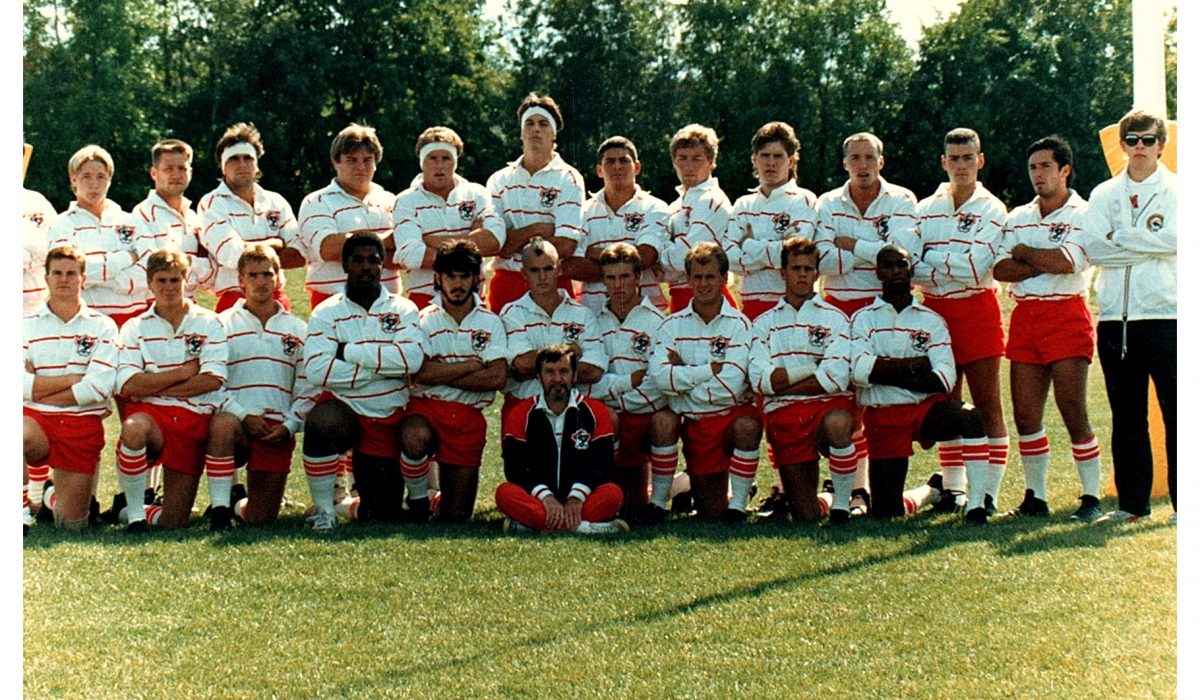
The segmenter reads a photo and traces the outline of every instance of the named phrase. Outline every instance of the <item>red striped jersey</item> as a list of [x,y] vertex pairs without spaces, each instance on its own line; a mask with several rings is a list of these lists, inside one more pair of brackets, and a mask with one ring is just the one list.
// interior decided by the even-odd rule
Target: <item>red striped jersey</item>
[[[23,393],[24,405],[42,412],[81,416],[86,415],[105,417],[110,414],[109,399],[113,394],[118,362],[116,323],[110,318],[82,304],[78,314],[64,323],[44,302],[34,313],[25,317],[23,323],[25,373]],[[56,376],[80,373],[84,378],[71,388],[77,405],[65,407],[35,402],[32,397],[35,376]]]
[[[748,375],[751,339],[751,324],[748,318],[724,299],[722,309],[708,324],[694,311],[691,304],[666,318],[656,334],[649,374],[660,391],[668,397],[671,409],[685,417],[696,418],[725,413],[734,407],[748,402],[751,398]],[[684,365],[671,365],[668,354],[669,349],[676,350]],[[724,363],[719,373],[714,375],[711,365],[714,361]]]
[[942,317],[914,300],[911,305],[899,312],[889,303],[877,297],[871,304],[859,310],[851,317],[852,357],[852,378],[857,390],[857,399],[860,405],[877,407],[918,403],[931,395],[894,386],[870,384],[869,378],[877,359],[898,359],[928,357],[933,372],[937,374],[948,392],[956,382],[956,369],[948,330]]
[[[227,374],[227,346],[225,329],[215,313],[185,299],[186,313],[178,328],[173,328],[169,322],[157,314],[154,306],[123,325],[118,339],[119,359],[116,387],[118,393],[133,376],[145,372],[160,372],[174,369],[192,360],[199,361],[199,373],[211,375],[225,381]],[[213,414],[224,400],[220,389],[187,398],[148,396],[138,400],[151,404],[177,407],[201,414]]]
[[783,296],[784,284],[780,273],[783,241],[794,236],[815,240],[818,217],[815,208],[817,199],[814,193],[789,180],[786,184],[773,190],[769,196],[764,196],[759,186],[736,200],[726,234],[726,251],[729,258],[731,271],[743,277],[740,291],[742,300],[775,301]]
[[667,227],[669,239],[660,258],[667,282],[673,287],[682,287],[687,284],[684,263],[686,255],[693,246],[705,241],[715,242],[723,248],[727,248],[725,238],[732,213],[732,205],[720,186],[716,176],[709,179],[689,189],[677,185],[678,198],[669,205]]
[[[583,176],[556,153],[549,163],[534,173],[529,173],[522,165],[523,157],[511,162],[490,176],[486,186],[492,198],[495,210],[503,219],[507,231],[537,223],[551,223],[555,225],[554,237],[579,241],[584,233],[582,222],[582,206],[585,194]],[[494,268],[518,272],[522,269],[519,251],[506,258],[496,258],[493,264]]]
[[943,298],[960,298],[991,290],[997,286],[992,273],[1007,215],[1006,206],[980,183],[976,184],[974,192],[956,211],[948,183],[942,183],[934,194],[917,204],[918,225],[917,233],[922,245],[919,260],[914,256],[914,284],[920,287],[926,297]]
[[[575,254],[583,257],[590,248],[600,251],[613,244],[624,242],[635,246],[646,245],[657,251],[660,256],[667,241],[667,204],[638,187],[633,197],[614,212],[606,201],[603,190],[591,196],[584,204],[583,213],[585,232]],[[640,283],[641,293],[659,308],[666,309],[668,304],[657,279],[647,265],[643,265],[643,271]],[[603,282],[583,282],[580,301],[598,315],[608,300]]]
[[[502,308],[500,315],[508,335],[507,341],[510,360],[528,352],[558,343],[577,344],[583,352],[578,361],[603,369],[607,367],[607,359],[594,314],[581,304],[568,296],[563,290],[557,290],[562,300],[551,315],[534,301],[529,292]],[[518,400],[541,394],[542,388],[537,377],[518,381],[510,376],[505,392]]]
[[[314,308],[308,324],[308,333],[305,343],[304,371],[308,381],[317,387],[331,392],[359,415],[375,418],[387,417],[408,404],[410,376],[418,372],[423,361],[423,334],[418,323],[418,309],[408,298],[383,290],[367,310],[339,292]],[[344,343],[343,359],[336,358],[339,343]]]
[[[586,389],[589,395],[600,400],[618,412],[640,414],[652,413],[667,406],[667,399],[653,382],[648,370],[655,336],[665,317],[664,312],[644,296],[641,303],[633,307],[622,322],[607,306],[602,307],[597,318],[600,333],[608,359],[608,366],[601,379]],[[632,386],[632,375],[639,370],[647,371],[640,385],[636,388]]]
[[[342,292],[346,279],[340,259],[336,261],[321,260],[320,249],[322,241],[332,235],[350,236],[360,231],[370,231],[386,242],[392,231],[392,212],[395,196],[373,182],[366,198],[360,200],[346,192],[334,178],[329,185],[306,196],[301,204],[299,213],[300,239],[307,261],[306,289],[330,295]],[[400,293],[399,270],[383,267],[381,281],[384,288],[393,293]]]
[[1038,248],[1059,250],[1072,263],[1072,272],[1063,274],[1041,274],[1009,285],[1008,294],[1019,302],[1027,300],[1060,300],[1078,296],[1087,296],[1092,274],[1092,269],[1084,247],[1083,228],[1086,221],[1088,203],[1072,189],[1070,196],[1064,205],[1045,217],[1041,216],[1038,199],[1014,209],[1009,215],[1003,233],[998,260],[1010,259],[1009,251],[1019,243]]
[[141,264],[137,243],[140,220],[129,213],[125,212],[114,201],[106,200],[101,216],[97,217],[73,201],[50,229],[48,249],[69,244],[79,249],[87,256],[86,275],[82,299],[92,309],[106,315],[129,314],[142,309],[149,298],[145,270]]
[[151,253],[167,247],[173,247],[185,253],[190,266],[186,287],[189,297],[194,298],[195,289],[211,290],[215,271],[214,263],[200,241],[200,236],[203,226],[200,216],[191,208],[191,202],[185,196],[182,200],[183,214],[168,205],[155,190],[151,190],[146,199],[136,206],[134,212],[142,221],[136,243],[143,267]]
[[[498,359],[509,361],[506,329],[499,316],[485,306],[479,296],[475,296],[474,307],[464,318],[461,324],[442,308],[440,294],[420,312],[420,326],[425,338],[426,359],[444,363],[478,360],[486,365]],[[413,384],[413,395],[463,403],[482,410],[492,403],[496,392],[475,392],[444,385]]]
[[[851,396],[850,365],[851,342],[849,320],[842,311],[826,302],[818,294],[797,309],[784,299],[756,319],[753,326],[750,371],[752,389],[764,397],[764,411],[768,413],[793,403],[825,399],[832,395]],[[798,395],[776,395],[771,380],[772,373],[779,368],[786,370],[789,384],[814,376],[827,394],[810,396]]]
[[58,215],[52,205],[41,193],[23,188],[22,213],[24,221],[23,230],[23,313],[28,314],[36,310],[47,297],[44,263],[49,241],[48,232]]
[[[862,215],[851,197],[849,181],[843,187],[824,193],[817,201],[819,223],[817,238],[823,292],[830,297],[842,300],[872,298],[882,290],[876,275],[876,256],[883,245],[890,243],[900,246],[915,257],[921,248],[915,230],[917,221],[915,212],[916,198],[910,190],[889,183],[880,176],[881,192]],[[834,244],[834,238],[844,235],[856,239],[854,252],[838,249]]]
[[[253,206],[235,194],[223,180],[217,188],[200,199],[196,207],[203,224],[200,240],[217,270],[212,284],[214,293],[218,295],[240,290],[238,281],[237,264],[247,244],[281,239],[286,247],[302,250],[299,240],[299,228],[290,204],[279,194],[254,185],[254,201]],[[279,288],[285,285],[284,271],[279,270]]]

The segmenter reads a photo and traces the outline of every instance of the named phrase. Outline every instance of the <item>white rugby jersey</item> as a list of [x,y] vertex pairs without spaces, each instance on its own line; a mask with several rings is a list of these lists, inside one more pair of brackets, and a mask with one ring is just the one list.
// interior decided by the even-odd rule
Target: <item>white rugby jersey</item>
[[668,238],[660,259],[666,279],[672,288],[686,287],[685,258],[691,248],[704,241],[711,241],[726,249],[725,238],[733,208],[728,198],[721,188],[716,177],[711,177],[696,186],[686,190],[682,185],[676,187],[679,197],[669,205],[667,222]]
[[[335,178],[329,185],[306,196],[300,205],[300,239],[304,253],[308,261],[305,286],[308,290],[330,295],[342,293],[346,277],[340,261],[321,260],[320,249],[322,241],[330,235],[350,236],[360,231],[374,232],[383,241],[392,233],[392,212],[395,196],[375,183],[371,184],[370,191],[362,201],[345,192]],[[401,292],[398,270],[384,267],[381,274],[381,284],[390,292],[396,294]]]
[[[254,205],[235,194],[223,180],[217,188],[200,199],[196,207],[203,224],[200,240],[217,269],[212,285],[216,295],[239,290],[237,263],[248,244],[262,242],[277,238],[282,240],[285,246],[304,251],[299,239],[299,227],[290,204],[279,194],[254,185]],[[279,285],[282,290],[285,283],[284,270],[279,270]]]
[[908,307],[899,312],[889,303],[877,297],[871,304],[861,309],[851,318],[852,356],[852,379],[856,387],[859,404],[872,407],[916,404],[933,394],[912,391],[895,386],[871,384],[869,378],[877,359],[903,359],[927,356],[933,370],[948,392],[956,382],[956,369],[948,330],[941,316],[914,300]]
[[[534,301],[528,292],[502,309],[500,315],[508,335],[508,351],[510,360],[527,352],[558,343],[577,344],[583,352],[578,362],[589,364],[603,370],[608,363],[596,318],[586,307],[568,296],[564,290],[557,290],[563,299],[551,316]],[[542,388],[537,377],[519,381],[510,376],[505,392],[518,400],[541,394]]]
[[[649,366],[655,336],[666,315],[646,297],[631,309],[623,322],[605,305],[598,314],[598,327],[610,363],[600,380],[588,387],[588,394],[621,413],[644,414],[652,413],[666,406],[667,399],[653,382],[649,372]],[[648,371],[637,388],[632,386],[632,374],[640,370]]]
[[[424,359],[422,344],[424,338],[418,323],[418,309],[406,298],[383,289],[368,311],[340,292],[319,304],[310,316],[305,347],[305,376],[314,386],[328,390],[359,415],[374,418],[386,418],[408,404],[410,375],[417,373]],[[342,360],[335,359],[338,343],[346,343]]]
[[917,204],[918,225],[917,233],[922,245],[919,261],[914,259],[914,284],[920,287],[927,298],[961,298],[992,290],[998,286],[991,274],[999,248],[1007,213],[1005,205],[978,182],[973,193],[956,211],[948,183],[942,183],[934,194]]
[[507,239],[503,221],[493,206],[491,197],[484,187],[455,175],[455,186],[445,199],[425,189],[422,175],[418,174],[410,186],[396,197],[392,218],[394,226],[393,232],[396,248],[393,261],[407,271],[405,287],[408,294],[423,294],[436,298],[432,269],[421,267],[427,248],[436,248],[441,240],[449,238],[465,238],[473,229],[473,223],[478,219],[482,227],[494,236],[502,247]]
[[[23,389],[24,405],[43,413],[55,413],[64,415],[105,417],[110,414],[109,399],[113,394],[117,373],[118,358],[116,324],[111,318],[82,304],[78,313],[65,323],[43,303],[40,308],[23,319],[25,369]],[[65,407],[35,402],[32,397],[35,376],[56,376],[65,374],[83,374],[83,379],[72,387],[76,405]]]
[[[555,224],[554,236],[579,242],[583,236],[582,207],[585,194],[583,177],[575,168],[569,165],[556,153],[546,166],[531,174],[521,165],[523,157],[511,162],[490,176],[486,186],[492,198],[495,210],[502,218],[507,231],[542,222]],[[495,258],[493,268],[517,272],[521,270],[520,251],[506,258]]]
[[760,186],[735,201],[726,236],[726,252],[729,258],[731,271],[742,277],[741,296],[743,300],[774,301],[782,297],[785,289],[781,273],[781,252],[784,241],[794,236],[815,240],[818,217],[815,208],[817,198],[812,192],[799,186],[793,179],[773,190],[769,196],[763,196]]
[[44,264],[45,255],[48,251],[49,231],[57,216],[54,206],[41,194],[33,190],[23,189],[22,212],[24,220],[23,225],[23,314],[33,313],[47,297]]
[[140,221],[111,200],[106,200],[102,214],[99,218],[73,201],[50,229],[48,249],[68,245],[78,248],[87,256],[86,279],[83,294],[84,302],[92,309],[106,315],[129,314],[142,309],[150,297],[146,282],[146,274],[136,245]]
[[[651,246],[661,257],[667,238],[666,224],[667,204],[637,186],[634,196],[615,212],[609,206],[602,190],[592,195],[583,206],[584,234],[575,253],[582,258],[590,248],[597,247],[602,250],[615,243]],[[580,301],[598,316],[607,302],[605,285],[601,282],[584,282]],[[640,286],[642,295],[660,308],[667,308],[667,302],[653,272],[644,264]]]
[[[499,359],[509,362],[507,334],[503,323],[498,315],[486,308],[479,296],[475,294],[475,305],[460,324],[441,306],[442,301],[439,293],[432,303],[421,309],[419,323],[425,337],[425,352],[428,360],[447,363],[477,360],[485,364]],[[414,383],[412,390],[414,396],[426,397],[466,404],[482,410],[492,403],[496,392],[475,392],[444,385],[429,385]]]
[[[840,300],[854,300],[874,297],[882,290],[876,274],[876,258],[879,250],[887,243],[899,245],[915,257],[921,248],[916,232],[915,196],[910,190],[891,184],[880,177],[881,190],[863,215],[851,198],[849,181],[841,188],[824,193],[817,201],[819,220],[816,241],[820,258],[823,291],[827,296]],[[841,235],[857,239],[853,253],[836,248],[833,240]]]
[[[754,321],[750,363],[750,379],[753,390],[764,396],[764,411],[768,413],[793,403],[826,399],[833,395],[850,396],[850,354],[851,350],[849,322],[845,314],[816,295],[797,309],[783,299]],[[779,368],[786,369],[790,384],[814,376],[827,394],[810,396],[796,395],[776,395],[771,380],[772,373]]]
[[[173,369],[193,360],[199,360],[199,373],[211,375],[226,381],[228,353],[225,329],[215,313],[189,300],[184,300],[187,310],[178,328],[174,330],[169,322],[157,314],[153,306],[142,314],[128,321],[121,329],[118,342],[119,360],[115,390],[119,393],[131,377],[142,372],[159,372]],[[211,414],[218,410],[224,398],[221,389],[186,398],[148,396],[135,399],[144,403],[181,408],[204,415]]]
[[[211,290],[215,272],[214,263],[199,240],[203,225],[201,218],[191,207],[191,202],[186,197],[182,197],[183,215],[168,205],[155,190],[151,190],[146,198],[134,208],[134,213],[141,218],[136,245],[142,259],[140,264],[145,265],[150,254],[169,246],[174,247],[185,253],[190,267],[186,288],[188,296],[194,298],[195,290],[199,288]],[[143,278],[142,285],[147,284]]]
[[1010,250],[1018,244],[1045,249],[1057,249],[1064,254],[1072,266],[1072,272],[1063,274],[1041,274],[1009,285],[1008,294],[1019,302],[1030,300],[1062,300],[1077,296],[1087,297],[1091,274],[1090,263],[1084,247],[1083,232],[1088,206],[1087,202],[1072,189],[1070,197],[1063,206],[1042,218],[1037,197],[1031,202],[1014,209],[1009,215],[1003,233],[997,261],[1010,259]]
[[224,387],[224,403],[220,408],[241,420],[252,414],[282,422],[293,435],[300,431],[309,412],[315,404],[318,390],[309,383],[304,374],[304,340],[307,335],[307,326],[304,321],[279,307],[264,325],[257,316],[245,308],[245,300],[241,299],[218,316],[226,331],[228,354],[227,371],[228,377]]
[[[692,304],[667,317],[655,335],[649,374],[660,391],[667,396],[672,409],[685,417],[696,418],[727,413],[731,408],[750,401],[748,369],[750,364],[751,324],[747,317],[723,299],[721,312],[708,324],[693,310]],[[668,349],[676,350],[685,364],[676,366],[669,363]],[[714,376],[711,366],[712,361],[724,363],[720,373]]]

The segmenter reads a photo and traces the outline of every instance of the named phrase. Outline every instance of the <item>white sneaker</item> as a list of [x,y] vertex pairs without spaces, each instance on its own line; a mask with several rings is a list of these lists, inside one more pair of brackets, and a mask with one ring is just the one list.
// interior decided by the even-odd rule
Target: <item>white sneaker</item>
[[1111,523],[1134,522],[1140,520],[1141,516],[1137,515],[1118,509],[1107,513],[1095,520],[1096,523]]
[[337,518],[335,514],[330,512],[322,512],[318,511],[313,515],[306,518],[306,521],[311,523],[313,531],[329,531],[335,529],[337,525]]
[[28,528],[32,526],[34,522],[33,516],[29,508],[25,507],[22,515],[24,527]]
[[582,534],[607,534],[626,533],[630,531],[628,523],[622,519],[618,518],[610,521],[604,522],[581,521],[575,532]]
[[532,529],[510,518],[505,517],[502,524],[502,532],[507,533],[522,533],[533,532]]

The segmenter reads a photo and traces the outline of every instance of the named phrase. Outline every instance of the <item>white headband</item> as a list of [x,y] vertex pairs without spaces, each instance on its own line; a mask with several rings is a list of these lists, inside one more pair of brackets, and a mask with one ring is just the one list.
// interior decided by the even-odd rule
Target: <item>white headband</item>
[[523,126],[526,119],[533,115],[540,115],[545,117],[549,123],[553,133],[557,133],[558,126],[556,121],[552,114],[547,110],[539,106],[532,106],[522,113],[519,125],[523,131]]
[[457,148],[451,144],[445,142],[435,141],[427,144],[420,149],[418,158],[419,165],[423,165],[424,161],[430,153],[437,151],[447,151],[450,155],[455,167],[457,166]]
[[242,141],[234,144],[226,148],[222,151],[221,160],[222,170],[230,158],[236,155],[250,155],[256,162],[258,158],[257,150],[248,142]]

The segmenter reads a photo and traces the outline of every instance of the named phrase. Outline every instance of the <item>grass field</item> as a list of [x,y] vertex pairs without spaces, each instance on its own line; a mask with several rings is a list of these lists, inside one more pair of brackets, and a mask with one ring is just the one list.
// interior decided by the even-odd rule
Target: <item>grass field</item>
[[[302,513],[309,500],[298,451],[288,489],[289,505],[276,525],[213,536],[199,516],[183,531],[158,531],[135,541],[116,528],[71,535],[38,525],[24,541],[24,694],[35,698],[191,697],[627,697],[1130,698],[1173,698],[1176,684],[1176,529],[1166,524],[1170,502],[1156,499],[1152,519],[1119,527],[1070,522],[1078,487],[1066,435],[1052,406],[1046,420],[1053,447],[1049,521],[994,521],[984,528],[964,526],[959,517],[926,515],[885,523],[858,520],[837,532],[815,525],[751,523],[737,528],[682,520],[616,537],[502,535],[492,496],[502,472],[494,440],[485,455],[475,521],[465,526],[348,525],[324,535],[305,530]],[[1090,410],[1110,478],[1108,413],[1098,364],[1090,377]],[[1023,484],[1015,443],[999,506],[1011,509],[1021,499]],[[914,456],[908,483],[917,484],[936,468],[936,455]],[[112,451],[107,450],[100,490],[104,504],[116,490]],[[288,292],[305,316],[307,301],[294,274]],[[760,492],[771,483],[765,464],[759,475]],[[197,510],[208,503],[203,484]]]

